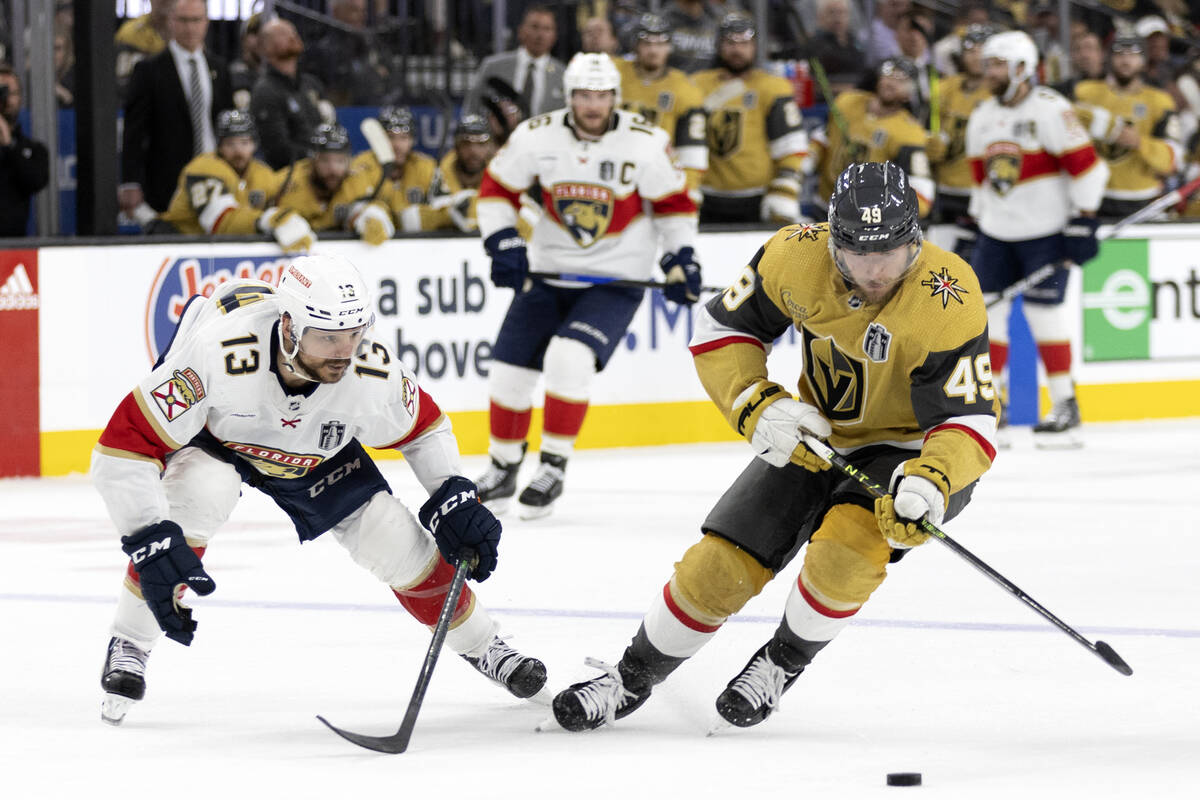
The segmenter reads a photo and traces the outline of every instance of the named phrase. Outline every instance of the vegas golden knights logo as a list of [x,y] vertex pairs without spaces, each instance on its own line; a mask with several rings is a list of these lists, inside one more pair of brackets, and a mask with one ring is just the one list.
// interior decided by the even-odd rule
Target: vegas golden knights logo
[[742,111],[735,109],[718,109],[711,113],[707,130],[708,146],[711,154],[721,157],[725,157],[734,153],[740,148],[742,129]]
[[989,146],[985,154],[987,178],[994,191],[999,195],[1004,196],[1019,182],[1023,158],[1021,149],[1017,144],[1009,142],[998,142]]
[[816,338],[807,327],[803,327],[804,366],[806,378],[815,395],[823,414],[831,421],[846,422],[856,422],[862,419],[866,390],[866,366],[862,361],[851,357],[839,349],[832,338]]
[[564,227],[582,247],[589,247],[604,236],[610,223],[614,208],[614,198],[611,189],[600,184],[555,184],[551,190],[554,211]]

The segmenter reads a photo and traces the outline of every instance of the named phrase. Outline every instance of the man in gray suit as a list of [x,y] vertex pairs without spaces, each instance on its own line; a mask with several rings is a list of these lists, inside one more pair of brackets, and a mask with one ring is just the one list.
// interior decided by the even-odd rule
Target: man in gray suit
[[520,104],[526,118],[563,107],[565,103],[562,84],[564,64],[549,54],[557,39],[557,26],[554,13],[548,6],[530,5],[525,10],[517,32],[518,48],[487,57],[480,66],[464,106],[474,113],[487,113],[482,99],[489,94],[507,94],[506,88],[510,88]]

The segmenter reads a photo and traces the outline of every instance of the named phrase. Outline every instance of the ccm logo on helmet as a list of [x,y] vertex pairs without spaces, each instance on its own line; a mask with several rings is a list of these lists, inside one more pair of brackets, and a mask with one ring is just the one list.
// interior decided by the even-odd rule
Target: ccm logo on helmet
[[857,237],[858,241],[877,241],[889,239],[891,235],[890,233],[878,233],[874,234],[862,234]]

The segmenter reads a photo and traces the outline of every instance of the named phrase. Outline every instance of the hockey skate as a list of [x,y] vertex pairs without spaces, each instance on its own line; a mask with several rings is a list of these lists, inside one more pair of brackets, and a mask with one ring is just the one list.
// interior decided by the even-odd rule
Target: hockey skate
[[547,675],[545,665],[538,659],[522,655],[498,637],[493,637],[486,650],[480,657],[463,654],[463,658],[482,674],[505,688],[516,697],[523,699],[532,697],[538,693],[546,683]]
[[530,484],[523,490],[518,499],[520,517],[527,520],[540,518],[549,514],[555,501],[562,493],[567,458],[542,452],[538,470]]
[[106,694],[102,704],[101,721],[115,726],[121,724],[130,706],[144,697],[146,685],[144,675],[149,652],[144,651],[131,642],[118,637],[111,637],[101,678],[101,685]]
[[476,480],[478,498],[495,514],[503,513],[508,507],[513,496],[516,492],[516,483],[519,470],[527,445],[522,445],[521,458],[512,463],[504,463],[493,456],[488,470]]
[[804,670],[790,672],[772,660],[768,652],[769,642],[759,649],[739,674],[732,679],[716,701],[716,708],[721,718],[732,725],[739,727],[751,727],[764,721],[778,706],[781,696]]
[[1072,396],[1055,404],[1046,417],[1033,428],[1034,444],[1041,449],[1067,449],[1083,447],[1083,441],[1080,435],[1081,418],[1076,398]]
[[594,729],[626,716],[641,706],[651,695],[651,686],[648,682],[644,688],[630,685],[633,676],[619,664],[615,667],[593,658],[586,658],[585,665],[601,670],[606,673],[596,678],[571,685],[554,697],[552,707],[555,718],[564,729],[575,732]]

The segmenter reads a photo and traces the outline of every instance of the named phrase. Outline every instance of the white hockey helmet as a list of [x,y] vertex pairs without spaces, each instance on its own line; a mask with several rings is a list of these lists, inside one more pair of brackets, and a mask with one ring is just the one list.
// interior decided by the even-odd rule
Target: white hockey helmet
[[[344,257],[328,254],[318,254],[297,257],[284,270],[276,289],[281,317],[285,314],[291,318],[291,341],[284,340],[280,325],[280,342],[284,357],[291,362],[299,352],[304,334],[311,329],[323,331],[356,331],[359,342],[374,322],[367,285],[358,269]],[[335,357],[317,350],[313,351],[306,345],[305,352],[319,358]]]
[[620,105],[621,83],[621,76],[611,58],[606,53],[585,53],[581,52],[574,55],[565,70],[563,79],[564,89],[568,104],[574,90],[613,91],[615,97],[614,108]]
[[1007,62],[1010,85],[1002,100],[1006,101],[1010,100],[1021,83],[1025,81],[1035,82],[1039,57],[1037,48],[1031,37],[1022,31],[1005,31],[991,36],[984,42],[982,56],[985,62],[989,59],[995,59]]

